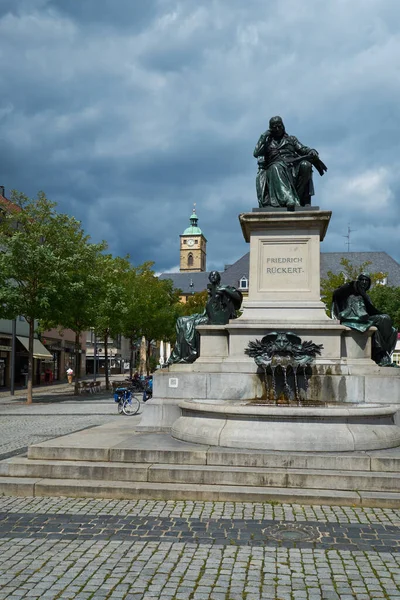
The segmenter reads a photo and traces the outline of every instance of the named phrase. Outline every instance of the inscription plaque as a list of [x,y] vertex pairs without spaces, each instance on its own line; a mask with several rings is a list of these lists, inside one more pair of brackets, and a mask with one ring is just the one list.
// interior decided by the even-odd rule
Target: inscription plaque
[[266,291],[271,292],[304,292],[310,290],[309,269],[310,264],[309,247],[309,240],[304,238],[292,240],[274,239],[259,239],[259,259],[258,263],[259,267],[259,282],[258,291],[262,292]]

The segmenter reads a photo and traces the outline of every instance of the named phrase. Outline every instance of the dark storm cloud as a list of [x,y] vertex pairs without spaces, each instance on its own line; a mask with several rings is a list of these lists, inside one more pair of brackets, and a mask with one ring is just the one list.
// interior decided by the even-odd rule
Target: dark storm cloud
[[398,259],[400,174],[397,136],[400,54],[400,36],[396,25],[400,12],[397,0],[337,0],[333,2],[286,0],[235,0],[200,3],[193,0],[0,0],[0,136],[1,184],[33,195],[41,188],[59,204],[59,209],[75,215],[95,240],[106,239],[114,253],[131,254],[135,263],[154,259],[158,271],[168,270],[179,264],[178,236],[187,226],[194,201],[208,244],[208,267],[220,267],[239,258],[246,250],[236,215],[255,206],[255,161],[251,154],[260,133],[267,128],[269,116],[281,113],[289,133],[295,134],[303,143],[317,148],[330,169],[324,178],[315,175],[315,204],[334,211],[324,250],[344,250],[348,222],[355,231],[352,235],[352,250],[385,250]]
[[64,15],[85,26],[90,26],[98,24],[118,28],[128,28],[132,31],[140,30],[147,26],[153,19],[155,13],[160,2],[156,0],[64,0],[47,0],[46,4],[47,8],[55,10]]

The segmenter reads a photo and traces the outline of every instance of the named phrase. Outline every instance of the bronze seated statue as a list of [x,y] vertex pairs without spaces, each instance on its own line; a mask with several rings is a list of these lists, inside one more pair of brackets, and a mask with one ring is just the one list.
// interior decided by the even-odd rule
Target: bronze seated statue
[[356,280],[345,284],[334,291],[332,309],[331,313],[333,318],[339,319],[342,324],[361,332],[367,331],[371,326],[375,326],[378,330],[373,334],[372,341],[372,350],[371,357],[379,366],[398,366],[392,363],[391,357],[397,342],[397,337],[398,331],[393,326],[392,320],[389,315],[381,313],[372,303],[367,293],[371,285],[371,279],[367,274],[363,273]]
[[312,177],[312,167],[314,166],[321,176],[327,171],[327,167],[320,159],[317,151],[304,145],[295,137],[287,134],[281,117],[277,116],[270,119],[269,124],[269,129],[261,135],[252,155],[258,160],[258,171],[256,181],[256,187],[259,206],[264,207],[268,206],[288,208],[286,210],[294,210],[295,206],[311,206],[311,196],[315,194]]
[[204,312],[180,317],[176,321],[176,342],[173,350],[165,366],[176,363],[192,363],[199,357],[200,343],[200,336],[196,329],[198,325],[207,324],[220,325],[227,324],[230,319],[236,318],[237,312],[240,308],[242,301],[242,293],[233,286],[220,286],[221,276],[216,270],[209,273],[209,283],[207,286],[208,298]]

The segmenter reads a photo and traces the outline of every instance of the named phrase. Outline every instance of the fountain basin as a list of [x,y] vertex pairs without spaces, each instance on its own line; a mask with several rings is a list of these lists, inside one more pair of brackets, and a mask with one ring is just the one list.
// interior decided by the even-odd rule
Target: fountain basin
[[264,450],[301,452],[308,451],[345,452],[365,450],[375,450],[400,446],[400,428],[394,423],[394,416],[399,407],[388,405],[372,404],[359,404],[316,407],[227,404],[215,404],[191,401],[185,401],[179,404],[182,414],[173,424],[171,432],[172,436],[183,441],[222,447]]

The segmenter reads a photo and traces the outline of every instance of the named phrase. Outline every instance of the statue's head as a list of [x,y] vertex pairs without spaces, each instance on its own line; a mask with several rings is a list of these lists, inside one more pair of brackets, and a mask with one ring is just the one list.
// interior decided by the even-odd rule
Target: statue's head
[[280,139],[285,133],[285,129],[282,118],[279,116],[275,116],[270,119],[269,124],[269,129],[271,134],[273,138]]
[[218,285],[220,283],[221,279],[221,277],[218,271],[211,271],[209,275],[209,279],[210,283],[214,283]]
[[371,286],[371,279],[368,273],[362,273],[358,276],[357,281],[359,288],[363,290],[364,291],[368,291]]

